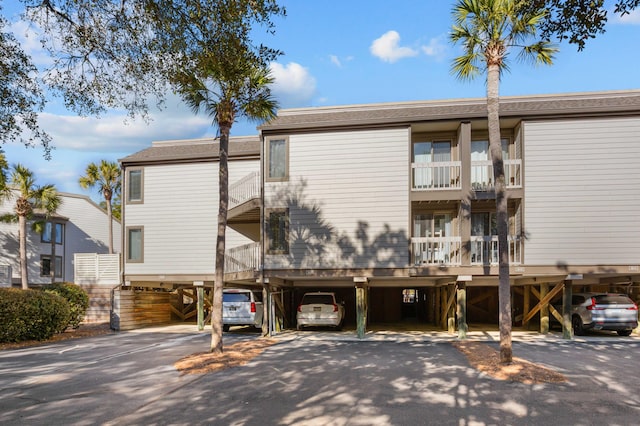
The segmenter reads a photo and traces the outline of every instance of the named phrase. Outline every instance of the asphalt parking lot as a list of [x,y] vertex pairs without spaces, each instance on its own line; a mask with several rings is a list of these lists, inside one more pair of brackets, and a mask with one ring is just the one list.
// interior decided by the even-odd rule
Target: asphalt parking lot
[[[455,337],[410,334],[370,335],[360,342],[350,334],[315,331],[284,333],[278,337],[279,342],[247,365],[204,375],[182,375],[173,368],[173,363],[185,355],[207,350],[210,338],[209,331],[197,332],[194,325],[149,329],[0,352],[0,424],[61,425],[202,424],[241,425],[393,425],[436,424],[466,425],[513,424],[554,424],[558,425],[635,424],[640,414],[640,371],[637,367],[640,339],[597,335],[566,342],[556,336],[542,338],[531,335],[514,336],[514,355],[547,366],[566,375],[570,382],[561,384],[528,385],[491,379],[468,366],[465,357],[448,343]],[[224,344],[257,338],[257,333],[225,333]],[[495,337],[489,333],[471,337],[497,346]]]

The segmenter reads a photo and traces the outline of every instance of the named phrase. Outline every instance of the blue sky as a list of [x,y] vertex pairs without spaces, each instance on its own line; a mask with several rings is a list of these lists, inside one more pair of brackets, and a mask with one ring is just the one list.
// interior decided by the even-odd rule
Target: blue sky
[[[335,0],[313,1],[290,0],[279,2],[287,7],[287,17],[276,21],[276,36],[263,36],[259,41],[285,52],[271,67],[276,80],[273,91],[282,108],[481,97],[485,96],[485,83],[482,76],[471,82],[459,81],[450,71],[452,61],[460,52],[460,47],[451,45],[447,38],[452,24],[451,11],[453,0],[405,0],[394,2],[374,0]],[[40,184],[54,183],[61,191],[90,195],[99,202],[97,194],[84,191],[76,184],[87,164],[105,159],[113,161],[148,147],[156,140],[196,138],[215,135],[217,131],[205,115],[196,116],[175,97],[171,97],[165,110],[151,112],[152,121],[127,120],[123,111],[112,111],[100,118],[79,117],[61,107],[59,100],[52,99],[40,119],[41,127],[53,137],[54,150],[50,161],[44,160],[42,148],[29,148],[10,143],[2,146],[10,163],[21,163],[34,171]],[[510,63],[510,72],[502,76],[500,96],[639,89],[640,55],[636,52],[640,34],[640,10],[623,19],[610,18],[606,33],[589,42],[581,53],[575,47],[562,43],[552,66],[539,67],[518,63],[514,56]],[[19,21],[12,4],[3,4],[5,15],[14,23],[12,27],[28,51],[41,63],[47,62],[34,36],[26,37],[27,27]],[[232,129],[232,136],[257,134],[255,123],[238,122]]]

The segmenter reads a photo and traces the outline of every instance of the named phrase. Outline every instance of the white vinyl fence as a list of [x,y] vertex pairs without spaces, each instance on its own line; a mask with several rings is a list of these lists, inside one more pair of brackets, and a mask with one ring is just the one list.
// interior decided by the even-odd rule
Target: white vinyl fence
[[120,254],[114,254],[78,253],[74,254],[74,280],[76,284],[83,285],[95,284],[102,285],[116,285],[120,284]]

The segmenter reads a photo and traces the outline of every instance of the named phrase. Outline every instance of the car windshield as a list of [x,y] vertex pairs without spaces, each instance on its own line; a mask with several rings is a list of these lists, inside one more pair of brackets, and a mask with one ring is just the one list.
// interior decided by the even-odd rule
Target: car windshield
[[237,293],[225,293],[227,292],[223,293],[223,302],[249,302],[251,301],[249,293],[245,292]]
[[624,304],[631,304],[634,302],[624,295],[612,294],[607,294],[605,295],[599,295],[595,296],[596,302],[598,304],[607,304],[611,305]]
[[303,299],[301,304],[306,305],[313,304],[317,304],[334,305],[334,299],[331,294],[316,294],[314,295],[306,294]]

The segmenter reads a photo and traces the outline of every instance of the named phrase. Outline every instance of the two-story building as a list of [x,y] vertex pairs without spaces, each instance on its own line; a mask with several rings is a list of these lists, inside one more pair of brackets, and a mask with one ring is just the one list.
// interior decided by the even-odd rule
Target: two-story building
[[[497,325],[497,244],[492,164],[489,153],[485,98],[281,110],[275,120],[261,126],[259,137],[232,139],[230,146],[230,203],[225,286],[264,286],[268,294],[272,329],[295,326],[295,309],[304,291],[331,289],[347,304],[347,324],[356,324],[356,315],[364,316],[369,325],[404,322],[453,329],[457,301],[464,304],[468,323]],[[541,96],[502,97],[500,104],[501,130],[509,210],[509,248],[513,317],[516,325],[538,323],[545,332],[549,314],[559,316],[550,302],[559,298],[563,288],[613,290],[637,295],[640,278],[640,224],[635,216],[640,204],[640,90]],[[174,289],[213,282],[217,202],[217,142],[212,140],[162,142],[122,160],[125,176],[124,235],[125,246],[124,281],[132,287]]]

